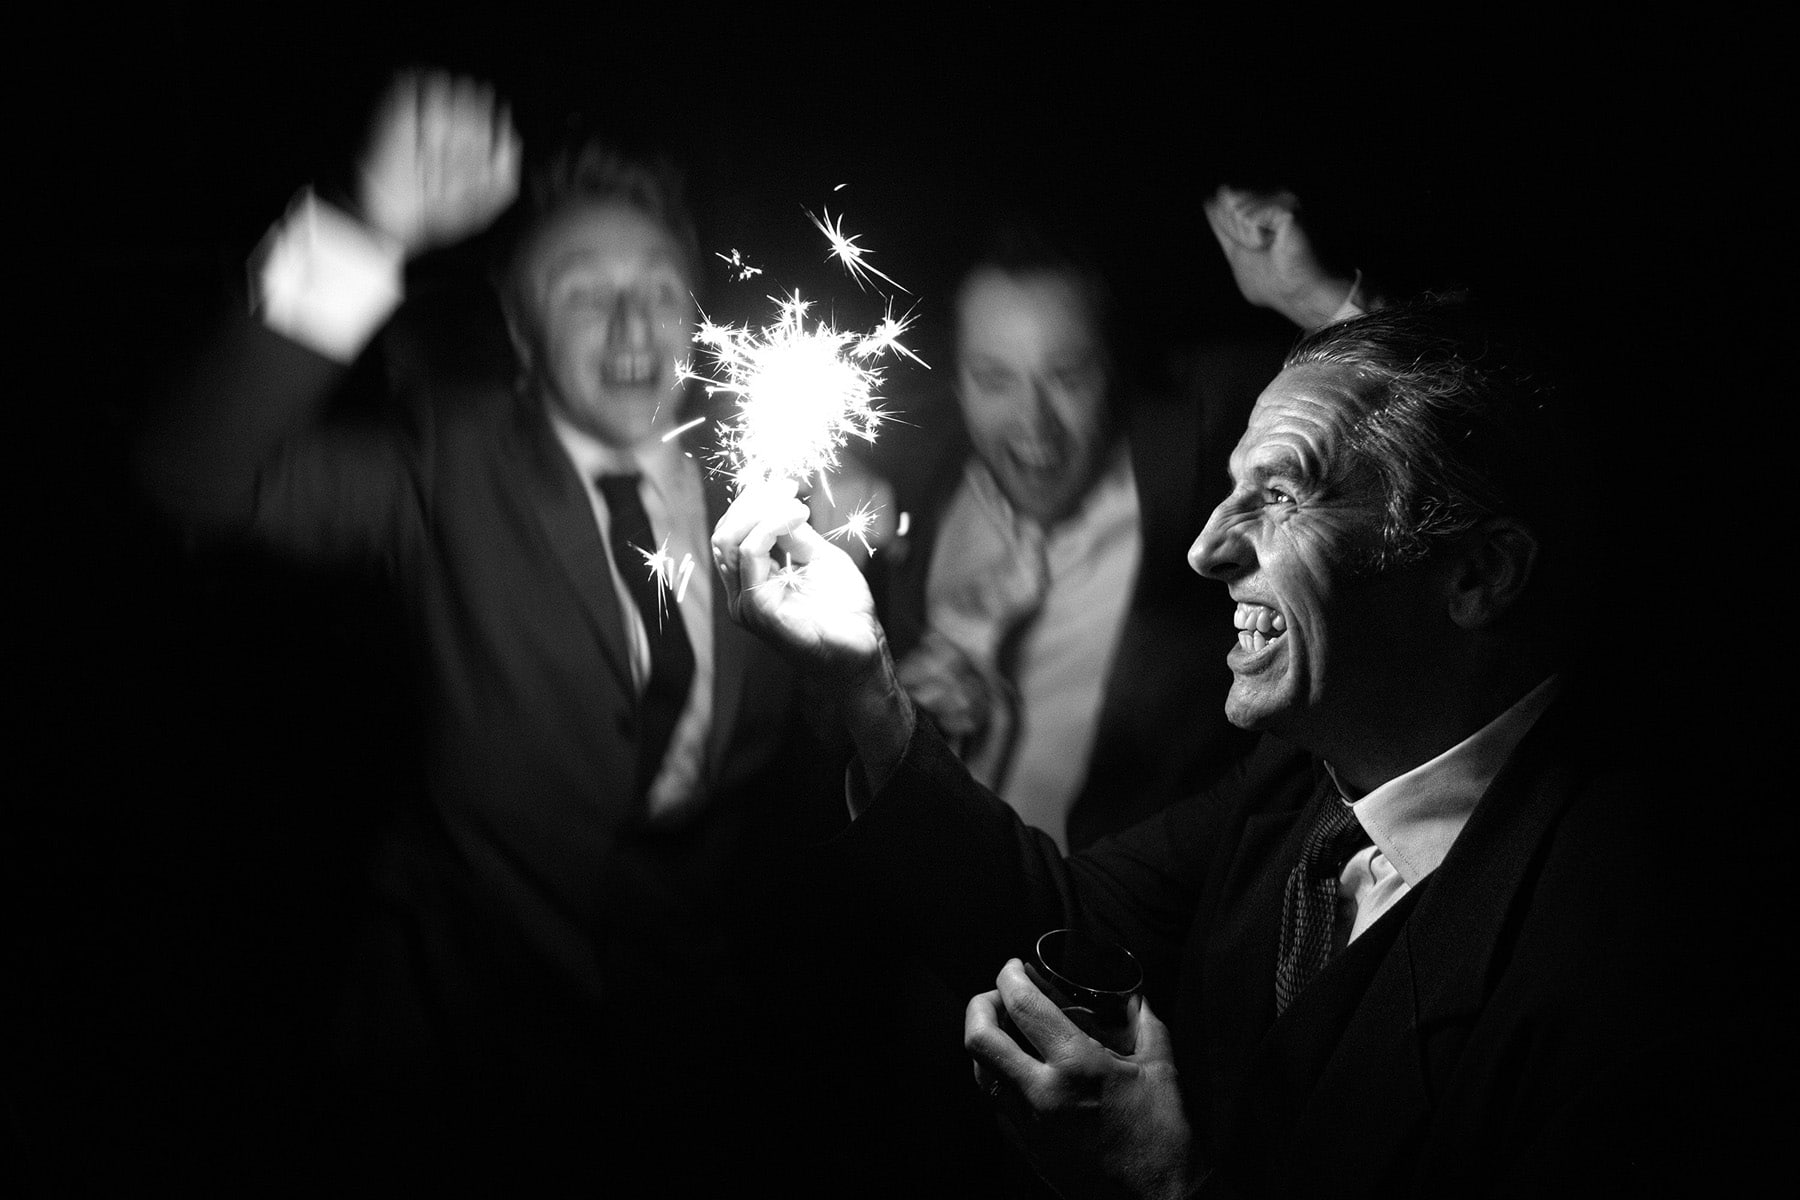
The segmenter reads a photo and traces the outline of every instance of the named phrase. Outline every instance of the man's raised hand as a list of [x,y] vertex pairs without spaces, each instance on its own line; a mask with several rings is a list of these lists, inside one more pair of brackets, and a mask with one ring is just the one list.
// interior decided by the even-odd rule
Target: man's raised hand
[[828,683],[856,681],[878,670],[885,649],[867,581],[846,552],[823,539],[808,523],[809,509],[797,499],[792,480],[749,485],[735,500],[714,530],[713,553],[733,618],[778,648],[805,672]]
[[363,218],[378,231],[401,243],[409,257],[430,249],[460,241],[485,229],[515,200],[519,185],[521,145],[507,111],[487,84],[441,72],[406,72],[397,77],[377,106],[358,174],[359,203]]

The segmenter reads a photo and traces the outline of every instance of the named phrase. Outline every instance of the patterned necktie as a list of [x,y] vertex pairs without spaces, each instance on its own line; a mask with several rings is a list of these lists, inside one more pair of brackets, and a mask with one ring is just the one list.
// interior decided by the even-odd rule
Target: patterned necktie
[[1309,825],[1299,859],[1288,875],[1284,894],[1276,979],[1276,1008],[1279,1016],[1322,969],[1332,953],[1340,876],[1344,862],[1370,840],[1347,803],[1343,802],[1328,778],[1308,810]]
[[616,566],[636,605],[650,643],[650,674],[638,704],[638,740],[634,797],[642,803],[660,770],[676,724],[684,710],[693,681],[696,660],[684,623],[659,578],[654,578],[643,553],[661,550],[639,493],[639,474],[608,474],[596,480],[608,509],[610,524],[610,549]]

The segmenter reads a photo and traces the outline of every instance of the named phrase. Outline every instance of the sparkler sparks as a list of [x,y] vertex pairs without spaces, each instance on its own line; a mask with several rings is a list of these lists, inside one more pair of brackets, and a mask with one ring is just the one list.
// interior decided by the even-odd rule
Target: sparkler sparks
[[732,278],[736,281],[743,281],[762,273],[762,269],[748,264],[743,258],[739,249],[733,248],[729,256],[715,252],[715,256],[727,263],[731,270]]
[[[830,321],[810,317],[811,303],[795,292],[785,300],[768,297],[778,308],[774,322],[759,328],[718,324],[703,316],[693,340],[707,350],[711,368],[703,372],[683,363],[680,377],[701,383],[710,395],[728,394],[736,400],[736,416],[720,423],[716,468],[730,475],[738,492],[755,483],[788,478],[803,484],[814,479],[827,498],[831,496],[830,473],[839,467],[839,454],[854,437],[872,443],[885,416],[877,395],[885,355],[903,356],[928,366],[900,341],[913,321],[911,312],[896,318],[890,298],[885,316],[873,331],[865,334],[835,328]],[[830,243],[831,253],[862,287],[870,279],[880,279],[904,292],[908,290],[866,261],[867,250],[842,231],[842,219],[822,210],[823,217],[806,214]],[[825,537],[857,539],[868,554],[874,553],[875,508],[865,502]],[[693,568],[692,556],[685,556],[678,570],[665,548],[657,553],[644,552],[647,566],[666,592],[672,585],[684,589]],[[790,561],[775,569],[765,584],[798,589],[806,584],[806,575]],[[761,272],[746,265],[735,247],[729,255],[717,254],[745,279]],[[691,422],[665,435],[667,441],[692,426]]]
[[[673,593],[678,605],[685,597],[685,592],[695,568],[695,561],[691,553],[684,553],[679,564],[668,552],[668,540],[666,536],[661,546],[653,550],[640,547],[633,547],[644,558],[649,577],[657,583],[659,599]],[[659,612],[659,620],[666,619],[666,613]]]
[[904,292],[909,290],[890,277],[865,261],[865,256],[873,252],[856,244],[859,235],[846,236],[842,231],[842,216],[834,220],[828,210],[822,208],[823,218],[808,211],[806,215],[831,244],[830,256],[838,259],[862,287],[865,279],[872,274]]
[[783,566],[775,568],[764,582],[753,586],[758,588],[774,586],[783,590],[800,590],[805,587],[807,579],[801,568],[795,566],[790,556],[786,556]]
[[666,443],[672,440],[688,430],[704,422],[706,418],[703,416],[694,418],[671,430],[663,435],[660,440]]
[[828,538],[853,537],[863,546],[865,553],[872,555],[875,551],[868,538],[874,526],[875,515],[873,508],[866,502],[848,514],[845,522],[824,534]]
[[838,465],[840,452],[854,437],[872,443],[884,414],[875,395],[882,376],[876,360],[883,352],[907,353],[897,340],[905,331],[906,321],[889,320],[868,336],[835,329],[828,321],[808,319],[810,303],[796,294],[778,304],[776,323],[757,329],[723,326],[703,319],[695,340],[709,348],[717,374],[685,373],[703,383],[711,393],[735,395],[738,411],[734,420],[722,423],[719,459],[740,490],[749,483],[774,479],[820,480]]

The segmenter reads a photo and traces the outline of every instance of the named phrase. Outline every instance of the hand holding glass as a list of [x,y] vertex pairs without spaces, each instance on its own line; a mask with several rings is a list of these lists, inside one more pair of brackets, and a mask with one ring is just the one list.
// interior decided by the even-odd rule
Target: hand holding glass
[[[1143,972],[1130,952],[1117,944],[1070,929],[1056,929],[1039,937],[1033,958],[1022,964],[1029,979],[1083,1032],[1119,1054],[1131,1054],[1135,1048],[1132,998],[1141,992]],[[1028,1037],[1022,1034],[1002,1008],[1002,1025],[1027,1052],[1039,1057]]]

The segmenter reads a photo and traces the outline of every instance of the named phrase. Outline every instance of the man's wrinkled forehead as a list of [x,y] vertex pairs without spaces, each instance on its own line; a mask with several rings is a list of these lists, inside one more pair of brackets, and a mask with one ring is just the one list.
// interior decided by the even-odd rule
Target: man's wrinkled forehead
[[1233,475],[1262,478],[1276,473],[1322,485],[1344,481],[1366,469],[1353,438],[1357,426],[1370,412],[1369,388],[1351,368],[1322,364],[1309,364],[1284,370],[1264,391],[1254,406],[1245,431],[1232,455]]

